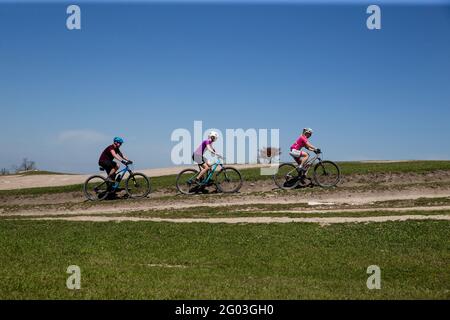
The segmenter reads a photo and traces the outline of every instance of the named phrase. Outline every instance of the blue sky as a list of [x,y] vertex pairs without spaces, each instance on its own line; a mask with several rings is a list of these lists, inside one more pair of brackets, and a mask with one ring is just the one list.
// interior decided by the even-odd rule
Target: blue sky
[[138,3],[131,5],[81,1],[82,30],[72,31],[65,29],[67,3],[37,4],[33,1],[17,4],[0,1],[0,103],[3,144],[0,156],[0,168],[18,164],[23,157],[34,159],[40,169],[73,172],[92,172],[96,170],[99,153],[116,134],[127,140],[122,149],[141,168],[171,166],[170,152],[175,143],[170,140],[171,131],[178,128],[193,129],[193,120],[202,120],[205,128],[280,128],[281,148],[286,151],[305,125],[316,130],[311,142],[323,149],[327,158],[338,160],[384,159],[450,159],[450,2],[437,1],[431,6],[416,6],[421,1],[396,1],[402,5],[382,5],[382,30],[371,31],[366,28],[366,2],[346,1],[352,5],[302,5],[297,1],[286,1],[280,5],[267,3],[249,4]]

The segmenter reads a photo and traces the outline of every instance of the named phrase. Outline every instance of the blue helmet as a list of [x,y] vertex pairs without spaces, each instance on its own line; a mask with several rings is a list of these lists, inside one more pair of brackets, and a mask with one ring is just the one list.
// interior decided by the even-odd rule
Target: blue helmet
[[116,143],[124,144],[123,143],[123,139],[119,137],[115,137],[113,141]]

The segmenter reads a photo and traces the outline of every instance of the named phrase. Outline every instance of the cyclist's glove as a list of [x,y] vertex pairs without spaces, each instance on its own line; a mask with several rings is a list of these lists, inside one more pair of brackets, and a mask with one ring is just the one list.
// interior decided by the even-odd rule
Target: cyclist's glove
[[321,151],[318,147],[315,151],[316,154],[320,154],[321,152]]

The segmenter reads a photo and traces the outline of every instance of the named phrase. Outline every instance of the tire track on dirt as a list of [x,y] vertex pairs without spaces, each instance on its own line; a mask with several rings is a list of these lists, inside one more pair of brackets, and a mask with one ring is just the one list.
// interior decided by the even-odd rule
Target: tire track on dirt
[[[309,203],[313,203],[316,205],[324,205],[331,210],[336,206],[342,205],[361,206],[370,206],[376,201],[408,200],[420,198],[450,197],[450,191],[446,190],[422,189],[418,190],[417,189],[405,191],[384,191],[357,193],[339,191],[334,193],[329,194],[315,195],[313,198],[303,194],[295,194],[281,195],[272,193],[263,195],[237,195],[222,197],[219,195],[210,195],[205,197],[199,196],[180,196],[180,198],[175,200],[149,199],[135,202],[131,201],[114,201],[109,204],[104,203],[85,208],[76,207],[68,208],[63,205],[49,208],[44,206],[39,209],[39,205],[34,207],[15,210],[10,212],[5,209],[0,209],[1,216],[38,216],[61,215],[118,214],[122,214],[144,211],[164,211],[189,209],[198,207],[203,208],[209,207],[214,208],[234,206],[248,206],[261,204],[268,205],[288,205],[292,204],[292,209],[283,209],[282,212],[296,211],[303,212],[308,209],[297,209],[297,206],[303,206]],[[379,208],[380,211],[386,208]],[[263,209],[256,209],[263,211]]]
[[128,217],[87,216],[59,217],[53,217],[31,218],[31,220],[60,220],[67,221],[90,222],[122,222],[126,221],[135,222],[159,222],[182,223],[211,223],[216,224],[220,223],[227,224],[260,224],[283,223],[316,223],[323,226],[332,224],[353,223],[395,222],[399,222],[411,220],[439,220],[450,221],[450,215],[403,215],[401,216],[388,216],[366,217],[320,217],[302,218],[280,217],[250,217],[216,218],[162,218]]

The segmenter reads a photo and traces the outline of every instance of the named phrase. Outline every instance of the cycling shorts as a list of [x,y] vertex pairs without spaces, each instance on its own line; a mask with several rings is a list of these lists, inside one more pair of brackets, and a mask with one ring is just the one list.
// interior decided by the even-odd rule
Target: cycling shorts
[[102,160],[104,161],[99,161],[99,166],[103,168],[107,172],[108,176],[112,169],[117,168],[118,168],[118,164],[115,162],[111,160]]
[[292,150],[288,153],[293,157],[296,158],[302,157],[300,156],[306,155],[306,153],[302,151],[294,149],[290,149]]
[[202,165],[207,162],[207,159],[202,155],[197,153],[193,153],[192,157],[193,161],[199,164],[200,165]]

